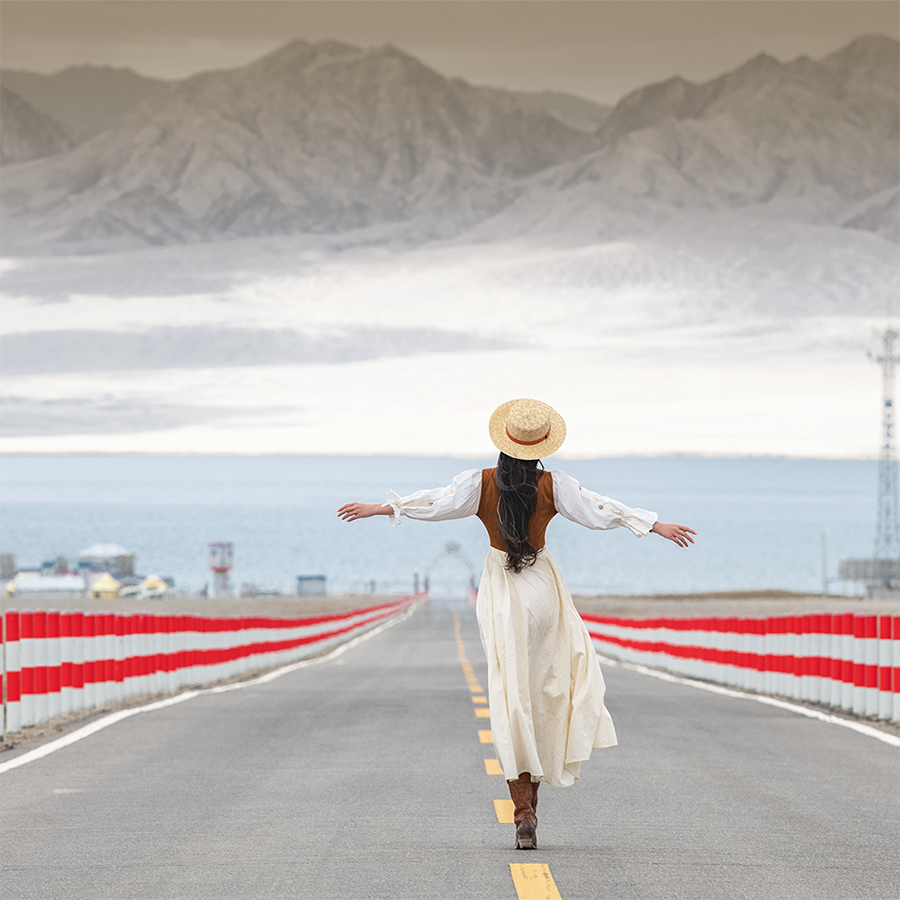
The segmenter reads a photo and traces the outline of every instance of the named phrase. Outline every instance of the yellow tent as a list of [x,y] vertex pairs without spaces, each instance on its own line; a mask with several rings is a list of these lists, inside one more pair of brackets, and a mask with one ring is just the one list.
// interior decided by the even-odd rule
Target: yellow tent
[[91,585],[90,592],[92,598],[109,599],[117,597],[120,587],[120,583],[108,573],[104,573]]
[[168,592],[168,585],[158,575],[150,575],[142,581],[140,587],[142,596],[149,599],[161,598],[167,596]]

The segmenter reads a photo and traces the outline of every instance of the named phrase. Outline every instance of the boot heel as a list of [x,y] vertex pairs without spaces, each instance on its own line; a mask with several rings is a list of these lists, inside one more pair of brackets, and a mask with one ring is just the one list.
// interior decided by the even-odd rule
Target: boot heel
[[526,850],[537,849],[536,836],[532,830],[530,833],[520,835],[517,830],[515,849]]

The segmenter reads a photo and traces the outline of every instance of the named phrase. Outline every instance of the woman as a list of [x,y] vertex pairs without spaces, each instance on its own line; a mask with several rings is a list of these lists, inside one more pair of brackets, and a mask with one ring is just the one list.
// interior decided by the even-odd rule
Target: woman
[[490,418],[490,437],[500,451],[497,468],[462,472],[448,487],[414,493],[404,498],[389,490],[384,504],[348,503],[336,513],[345,522],[385,514],[398,526],[400,516],[435,521],[478,515],[488,532],[491,545],[479,585],[476,613],[488,665],[489,699],[493,740],[515,807],[516,849],[536,849],[537,793],[541,780],[555,786],[569,786],[579,777],[580,763],[589,758],[591,750],[617,744],[613,723],[604,703],[605,684],[589,634],[576,610],[559,568],[544,545],[545,527],[556,513],[591,529],[627,528],[638,537],[653,532],[686,548],[696,532],[682,525],[660,523],[654,513],[636,509],[581,488],[577,481],[561,472],[537,470],[540,458],[557,451],[565,439],[566,427],[562,417],[548,405],[528,398],[503,403]]

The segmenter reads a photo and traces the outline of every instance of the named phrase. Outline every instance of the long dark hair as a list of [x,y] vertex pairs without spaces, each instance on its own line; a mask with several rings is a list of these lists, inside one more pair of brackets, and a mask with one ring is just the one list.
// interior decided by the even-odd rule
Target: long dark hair
[[500,493],[498,506],[499,534],[507,546],[507,569],[516,573],[536,562],[537,552],[528,539],[528,524],[537,500],[538,460],[520,460],[501,452],[497,463],[497,483]]

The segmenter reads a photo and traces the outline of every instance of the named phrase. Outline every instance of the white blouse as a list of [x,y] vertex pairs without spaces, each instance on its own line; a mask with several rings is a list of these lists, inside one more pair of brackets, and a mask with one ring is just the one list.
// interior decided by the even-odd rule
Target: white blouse
[[[625,527],[638,537],[646,535],[657,520],[657,514],[638,508],[630,508],[624,504],[581,487],[575,479],[560,470],[549,472],[553,480],[554,503],[557,511],[567,519],[591,529],[602,530]],[[468,517],[476,514],[480,503],[482,470],[473,468],[457,475],[449,486],[416,492],[403,498],[391,490],[386,491],[386,500],[381,506],[391,508],[390,520],[393,526],[399,525],[401,516],[424,520],[441,521]]]

